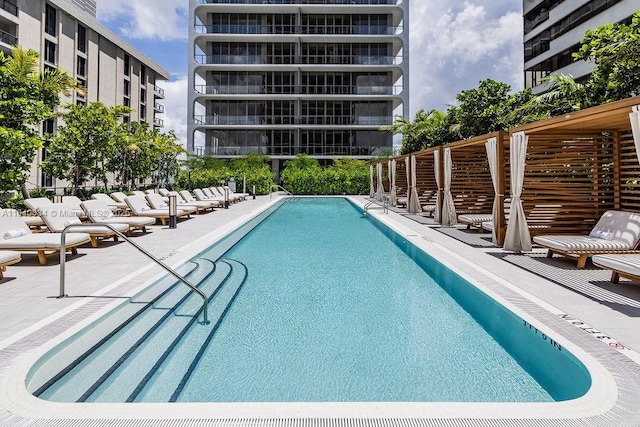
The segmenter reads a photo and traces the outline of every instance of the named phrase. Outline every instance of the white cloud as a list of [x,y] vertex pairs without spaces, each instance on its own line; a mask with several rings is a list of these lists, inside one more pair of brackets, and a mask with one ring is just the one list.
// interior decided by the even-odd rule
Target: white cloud
[[411,86],[410,115],[421,109],[435,109],[446,110],[447,105],[455,103],[455,96],[463,90],[476,87],[479,81],[490,78],[508,83],[515,90],[522,89],[522,18],[519,10],[505,10],[489,11],[490,3],[464,1],[461,5],[445,0],[434,0],[427,2],[413,3],[410,12],[410,74]]
[[117,21],[118,32],[127,38],[170,40],[177,39],[187,40],[188,0],[97,0],[98,19],[103,22]]
[[159,102],[165,105],[165,114],[158,116],[163,119],[164,123],[163,131],[167,132],[173,130],[182,145],[186,147],[187,135],[187,124],[186,120],[187,114],[187,95],[188,81],[187,76],[174,76],[174,80],[166,82],[159,82],[158,85],[164,88],[165,98]]

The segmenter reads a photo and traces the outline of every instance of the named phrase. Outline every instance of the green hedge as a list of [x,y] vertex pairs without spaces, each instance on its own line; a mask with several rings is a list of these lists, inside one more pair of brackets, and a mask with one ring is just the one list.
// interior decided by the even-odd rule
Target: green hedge
[[349,159],[336,159],[334,165],[322,169],[316,160],[300,154],[297,158],[286,163],[281,175],[283,186],[294,194],[307,195],[328,195],[347,194],[351,195],[368,194],[370,182],[369,167],[364,161]]

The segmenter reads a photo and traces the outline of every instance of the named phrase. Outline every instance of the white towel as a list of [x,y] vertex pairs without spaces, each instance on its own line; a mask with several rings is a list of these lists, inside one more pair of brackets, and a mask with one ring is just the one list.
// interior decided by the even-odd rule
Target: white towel
[[6,231],[3,235],[3,238],[6,240],[24,236],[27,234],[26,230],[21,228],[21,229],[10,230]]
[[614,239],[615,235],[615,233],[601,230],[592,230],[589,236],[595,238],[602,239],[610,241]]
[[150,207],[146,206],[144,206],[140,208],[140,211],[144,212],[146,211],[150,211]]
[[168,204],[167,204],[163,202],[164,203],[160,203],[158,206],[159,208],[163,208],[168,207]]

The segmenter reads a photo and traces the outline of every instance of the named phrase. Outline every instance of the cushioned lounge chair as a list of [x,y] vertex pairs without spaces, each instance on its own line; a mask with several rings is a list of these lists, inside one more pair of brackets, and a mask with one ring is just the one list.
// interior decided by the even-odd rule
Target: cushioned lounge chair
[[134,216],[115,216],[109,206],[100,200],[88,200],[81,203],[81,206],[85,212],[89,220],[93,223],[100,224],[100,223],[115,224],[127,224],[129,228],[128,234],[131,234],[131,231],[139,229],[146,233],[146,226],[155,224],[156,220],[155,218]]
[[[214,196],[209,189],[194,189],[193,192],[197,201],[204,201],[214,203],[221,207],[224,206],[224,198],[219,196]],[[209,195],[205,194],[208,192]]]
[[[484,230],[493,231],[493,213],[489,214],[464,214],[458,215],[458,222],[467,226],[467,229],[474,227],[478,227],[478,230],[481,234]],[[510,199],[504,199],[504,212],[508,220],[508,214],[510,207]]]
[[[150,217],[160,221],[162,225],[166,225],[169,218],[169,212],[168,207],[160,209],[153,209],[147,202],[146,197],[138,196],[127,196],[125,200],[133,215],[143,217]],[[189,216],[189,212],[179,209],[178,209],[176,213],[177,217]]]
[[[68,225],[75,224],[82,224],[73,208],[69,205],[63,203],[59,204],[58,203],[38,208],[38,212],[41,217],[50,231],[56,233],[61,233]],[[97,248],[100,240],[105,239],[112,238],[117,241],[117,234],[109,228],[98,225],[93,226],[89,226],[70,231],[70,233],[77,232],[86,233],[90,235],[91,245]],[[116,229],[122,233],[126,233],[130,230],[128,224],[112,224]]]
[[116,211],[121,210],[126,211],[128,208],[127,204],[123,202],[118,202],[108,195],[103,193],[96,193],[91,195],[92,199],[100,201],[108,206],[112,211]]
[[608,269],[612,271],[611,280],[612,283],[618,283],[620,277],[626,278],[638,283],[640,283],[640,254],[604,254],[600,255],[594,255],[592,258],[592,263],[597,266],[604,269]]
[[626,253],[634,253],[640,239],[640,214],[630,212],[609,210],[603,214],[588,236],[574,235],[540,235],[533,238],[534,243],[548,249],[547,257],[551,258],[555,253],[569,257],[578,257],[578,268],[584,268],[588,257],[595,254]]
[[133,193],[130,195],[137,196],[144,196],[148,193],[143,192],[145,191],[138,190],[134,190],[130,192]]
[[[160,194],[147,194],[145,197],[148,203],[152,209],[157,209],[168,210],[169,205]],[[187,218],[192,213],[197,213],[198,207],[193,205],[187,204],[178,193],[174,192],[170,192],[170,195],[175,193],[176,197],[176,201],[180,210],[187,213]]]
[[[4,209],[0,218],[0,250],[9,250],[19,252],[37,252],[38,257],[40,264],[46,265],[47,261],[47,256],[59,252],[61,248],[61,238],[60,234],[54,233],[33,233],[22,219],[17,211],[12,209]],[[90,235],[86,233],[71,233],[66,236],[66,250],[71,252],[77,255],[77,247],[91,241]]]
[[[224,199],[225,197],[225,192],[224,187],[210,187],[210,189],[214,195],[218,195]],[[229,192],[228,199],[230,203],[236,203],[241,200],[240,199],[239,197],[234,196],[230,193]]]
[[188,190],[183,190],[178,193],[184,202],[188,205],[197,207],[197,212],[205,212],[209,210],[213,211],[215,207],[219,207],[219,203],[216,201],[201,201],[196,199]]
[[9,251],[0,251],[0,279],[2,279],[3,275],[6,270],[7,266],[20,262],[22,258],[19,252]]
[[[43,220],[34,212],[30,215],[24,215],[20,216],[27,225],[31,229],[35,231],[43,231],[42,227],[46,226],[45,225]],[[2,213],[4,209],[0,208],[0,213]],[[12,210],[13,213],[18,212]]]
[[82,201],[79,197],[75,196],[62,196],[62,202],[73,209],[80,219],[87,219],[85,212],[82,209],[80,205]]

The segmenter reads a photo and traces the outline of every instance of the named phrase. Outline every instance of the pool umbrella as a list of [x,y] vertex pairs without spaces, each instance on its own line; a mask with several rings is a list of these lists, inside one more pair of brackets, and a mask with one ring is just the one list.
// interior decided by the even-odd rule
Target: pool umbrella
[[[497,220],[499,199],[498,190],[498,175],[497,152],[497,138],[494,137],[488,138],[485,144],[490,172],[494,191],[494,198],[492,211],[493,221],[493,225],[498,224]],[[497,247],[498,243],[496,226],[492,227],[492,241]]]
[[521,199],[521,194],[523,185],[528,139],[524,132],[515,132],[510,139],[511,188],[511,204],[509,220],[507,226],[504,245],[504,250],[520,252],[532,250],[531,239],[526,218]]
[[436,207],[434,215],[434,220],[440,224],[442,219],[441,211],[442,213],[441,187],[442,185],[440,175],[440,162],[439,158],[440,150],[435,150],[434,153],[434,171],[436,184],[437,188],[436,201]]
[[444,155],[444,200],[442,212],[442,224],[446,226],[454,226],[457,222],[457,218],[455,206],[452,195],[451,190],[452,163],[451,156],[451,149],[446,147]]
[[394,207],[397,205],[396,182],[395,184],[396,176],[396,160],[389,160],[389,169],[390,191],[390,199],[389,203]]
[[374,183],[374,174],[373,169],[374,169],[372,164],[370,164],[370,188],[369,197],[372,198],[375,196]]
[[632,111],[629,115],[632,128],[633,138],[637,156],[640,163],[640,106],[637,105],[632,107]]

